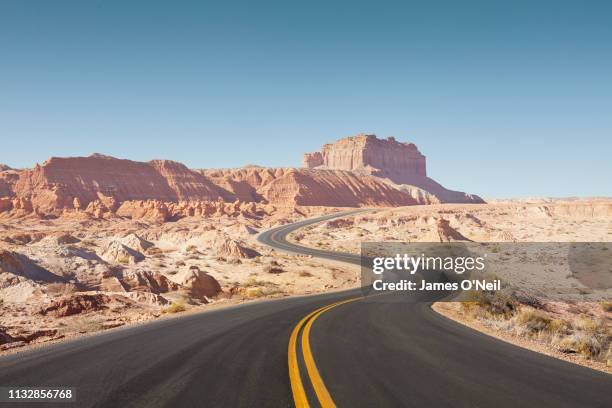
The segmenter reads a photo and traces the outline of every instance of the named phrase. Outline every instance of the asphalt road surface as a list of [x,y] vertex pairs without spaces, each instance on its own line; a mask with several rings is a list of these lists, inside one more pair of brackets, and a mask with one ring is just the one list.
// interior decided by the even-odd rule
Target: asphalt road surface
[[[360,289],[338,293],[255,302],[122,329],[40,348],[0,358],[0,386],[63,386],[76,388],[77,403],[17,403],[9,406],[134,407],[286,407],[297,405],[355,407],[612,407],[612,376],[513,346],[479,333],[440,316],[431,310],[428,302],[395,294],[387,294],[363,298]],[[321,217],[267,231],[259,236],[260,241],[281,250],[359,264],[357,256],[300,247],[286,242],[287,234],[299,227],[332,217]]]

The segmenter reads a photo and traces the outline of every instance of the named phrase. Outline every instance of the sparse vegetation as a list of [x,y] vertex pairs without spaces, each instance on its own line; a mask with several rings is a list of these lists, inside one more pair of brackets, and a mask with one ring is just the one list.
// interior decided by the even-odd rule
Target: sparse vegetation
[[285,272],[285,271],[282,267],[274,265],[272,263],[270,264],[265,266],[263,270],[264,270],[264,272],[272,274],[277,274]]
[[187,253],[196,254],[200,254],[202,253],[198,250],[197,246],[193,245],[189,245],[185,248],[185,252]]
[[566,353],[578,353],[588,358],[595,359],[602,351],[602,346],[596,337],[583,332],[579,332],[563,338],[556,344],[559,350]]
[[165,307],[162,311],[163,313],[170,314],[182,312],[186,310],[185,303],[185,301],[181,299],[182,300],[177,300],[172,302],[169,306]]
[[601,302],[600,300],[600,305],[604,312],[612,312],[612,301],[610,301],[602,300]]
[[[604,320],[583,315],[573,321],[569,321],[559,318],[555,318],[554,315],[538,308],[542,306],[539,301],[535,302],[530,299],[521,299],[527,301],[530,305],[520,302],[515,297],[499,294],[495,295],[479,292],[472,292],[467,294],[468,299],[462,302],[460,308],[463,314],[479,320],[486,324],[492,325],[518,335],[532,338],[549,345],[564,353],[578,353],[586,358],[606,362],[609,358],[612,336],[612,332]],[[582,308],[576,306],[571,310],[575,313],[582,312]],[[502,325],[491,323],[501,319]],[[599,302],[606,311],[604,302]]]
[[80,242],[81,246],[87,247],[89,248],[98,246],[97,245],[94,240],[89,239],[85,239]]
[[531,333],[536,333],[548,329],[550,324],[551,324],[552,320],[548,315],[543,312],[533,309],[521,309],[518,313],[516,317],[516,323],[523,326]]

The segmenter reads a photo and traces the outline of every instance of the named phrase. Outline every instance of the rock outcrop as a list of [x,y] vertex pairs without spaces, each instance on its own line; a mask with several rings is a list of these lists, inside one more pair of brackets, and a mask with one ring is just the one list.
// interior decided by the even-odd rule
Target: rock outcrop
[[133,249],[134,251],[143,252],[154,246],[154,244],[144,239],[135,233],[131,233],[121,239],[121,243],[122,243],[129,248]]
[[385,177],[397,182],[400,178],[407,176],[426,177],[426,160],[413,143],[404,143],[398,142],[392,137],[385,139],[379,139],[374,135],[359,135],[354,137],[343,138],[332,144],[327,144],[323,146],[320,152],[306,154],[303,161],[306,168],[324,167],[332,169],[362,172],[376,176]]
[[86,157],[52,158],[34,168],[24,170],[0,169],[0,216],[10,218],[33,216],[40,218],[62,216],[78,217],[84,219],[109,219],[117,216],[161,222],[172,221],[182,217],[219,215],[253,217],[260,217],[267,214],[266,205],[278,207],[311,206],[331,207],[398,206],[447,202],[484,202],[478,197],[446,189],[426,176],[426,158],[413,143],[401,143],[392,138],[382,140],[373,135],[359,135],[325,145],[320,152],[304,155],[304,168],[267,168],[255,166],[221,170],[191,170],[181,163],[167,160],[154,160],[147,162],[132,161],[96,154]]
[[145,259],[144,255],[118,241],[114,240],[106,245],[99,254],[101,258],[110,263],[132,265]]
[[247,169],[222,170],[206,170],[202,173],[212,181],[219,185],[240,199],[264,202],[280,206],[320,206],[343,207],[379,206],[397,206],[419,204],[409,193],[400,191],[379,178],[366,175],[360,175],[351,171],[281,168],[258,168],[252,167]]
[[179,163],[165,160],[155,160],[147,163],[118,159],[112,157],[95,154],[88,157],[59,158],[53,157],[43,164],[19,173],[19,178],[13,187],[15,195],[29,199],[33,206],[43,212],[50,212],[60,209],[86,208],[91,203],[98,200],[108,208],[106,201],[122,202],[132,200],[144,200],[153,199],[171,202],[194,199],[203,200],[223,199],[221,190],[199,173],[191,170]]
[[221,287],[217,280],[203,271],[199,270],[196,266],[182,271],[173,276],[172,275],[172,280],[177,283],[185,289],[190,297],[202,299],[213,297],[221,292]]
[[41,309],[40,314],[44,315],[51,314],[57,317],[65,317],[77,314],[100,310],[106,308],[106,305],[111,302],[112,298],[104,294],[75,294],[52,301],[51,304]]
[[121,282],[125,287],[131,291],[148,292],[158,294],[178,290],[179,288],[178,284],[169,280],[166,276],[156,272],[137,270],[139,271],[126,271],[122,273]]
[[379,139],[374,135],[360,135],[341,139],[333,144],[325,144],[319,152],[305,154],[303,161],[304,167],[312,169],[324,169],[345,170],[364,175],[368,175],[387,180],[398,189],[411,195],[415,200],[425,204],[440,202],[471,203],[484,203],[480,197],[459,192],[448,190],[433,180],[427,177],[426,166],[426,158],[413,143],[404,143],[396,141],[393,137],[385,139]]
[[239,258],[247,259],[256,257],[261,255],[260,253],[252,249],[245,246],[239,242],[227,237],[218,241],[215,247],[217,256]]

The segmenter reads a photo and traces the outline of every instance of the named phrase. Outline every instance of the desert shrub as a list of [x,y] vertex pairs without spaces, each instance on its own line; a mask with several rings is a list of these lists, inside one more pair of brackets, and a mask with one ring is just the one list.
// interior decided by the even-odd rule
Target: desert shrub
[[461,307],[463,312],[473,315],[479,312],[490,317],[501,317],[508,318],[514,314],[517,308],[517,304],[510,295],[503,293],[497,292],[493,294],[479,291],[471,291],[466,293],[466,300],[461,302]]
[[248,288],[249,287],[262,286],[266,284],[267,282],[258,280],[254,277],[251,277],[245,281],[243,285],[243,286]]
[[242,264],[242,261],[238,258],[235,257],[233,258],[228,259],[228,263],[231,264],[237,265],[238,264]]
[[266,265],[264,268],[264,272],[272,274],[277,274],[285,272],[285,271],[283,268],[275,266],[270,265]]
[[543,312],[537,310],[531,309],[521,309],[516,317],[516,323],[525,327],[529,332],[534,333],[540,332],[549,328],[549,326],[552,320],[550,317]]
[[605,323],[601,320],[597,319],[593,319],[583,316],[577,320],[575,324],[576,328],[590,333],[596,333],[605,329]]
[[195,245],[189,245],[185,248],[185,252],[189,253],[200,254],[200,253]]
[[174,301],[168,306],[162,310],[163,313],[167,313],[169,314],[182,312],[186,310],[183,300],[176,300],[178,301]]
[[119,263],[126,265],[130,263],[130,258],[126,256],[122,256],[118,258],[117,261]]
[[602,351],[602,347],[600,342],[594,335],[583,332],[579,332],[563,338],[558,342],[557,346],[560,351],[567,353],[577,353],[589,358],[596,358]]
[[248,288],[246,292],[246,296],[252,298],[256,298],[260,297],[265,296],[265,294],[262,288],[258,287],[254,287],[252,288]]
[[93,247],[97,246],[95,242],[93,240],[89,239],[86,239],[81,241],[81,245],[85,247]]
[[601,300],[600,303],[601,308],[606,312],[612,312],[612,301]]
[[548,325],[547,330],[551,332],[553,334],[568,334],[571,328],[568,322],[565,321],[561,319],[552,319]]
[[217,256],[216,259],[219,262],[225,262],[228,260],[225,257],[221,256]]

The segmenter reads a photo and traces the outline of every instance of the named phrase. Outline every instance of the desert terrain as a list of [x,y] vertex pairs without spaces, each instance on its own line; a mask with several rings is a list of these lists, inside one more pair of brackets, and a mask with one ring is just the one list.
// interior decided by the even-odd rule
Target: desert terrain
[[207,310],[212,307],[254,299],[313,293],[358,286],[358,271],[348,266],[277,253],[257,243],[254,236],[266,229],[312,216],[358,207],[390,207],[448,201],[483,202],[479,197],[445,189],[426,175],[425,158],[412,143],[401,143],[392,138],[380,139],[373,135],[358,135],[324,146],[320,152],[305,155],[302,168],[266,168],[253,165],[231,169],[192,169],[172,160],[131,161],[95,153],[87,157],[53,157],[30,169],[13,169],[3,164],[0,169],[0,351],[16,350],[26,345],[37,344],[153,319],[185,311]]
[[[360,268],[303,256],[282,254],[256,242],[257,234],[267,229],[319,215],[355,208],[370,209],[363,214],[339,218],[298,230],[289,238],[303,246],[358,254],[363,241],[394,242],[608,242],[612,236],[612,200],[604,199],[485,201],[477,195],[447,189],[427,176],[426,159],[414,144],[360,134],[324,146],[317,152],[305,154],[301,168],[266,168],[253,165],[229,169],[190,169],[180,163],[168,160],[138,162],[97,154],[86,157],[52,158],[27,170],[0,166],[0,353],[14,352],[30,346],[142,322],[254,300],[352,288],[360,286]],[[468,302],[436,304],[435,310],[485,331],[504,334],[533,348],[538,347],[600,367],[610,366],[610,303],[591,300],[571,302],[519,299],[509,294],[507,299],[475,298]],[[512,278],[546,285],[548,277],[518,274]],[[563,279],[562,284],[573,290],[580,285],[571,279]]]
[[[335,251],[359,253],[363,242],[479,242],[486,243],[609,242],[612,236],[612,199],[532,199],[528,200],[501,200],[484,204],[445,204],[412,206],[379,210],[350,217],[339,218],[304,228],[292,234],[291,240],[301,245]],[[442,302],[434,305],[434,310],[453,319],[505,340],[532,349],[610,372],[612,363],[610,349],[612,334],[612,290],[594,290],[586,287],[564,269],[553,267],[560,259],[545,262],[540,258],[535,263],[539,268],[512,268],[504,278],[508,278],[513,287],[495,295],[475,294],[473,298],[463,302]],[[562,301],[546,295],[551,287],[567,296]],[[525,295],[524,290],[526,286],[541,296]]]

